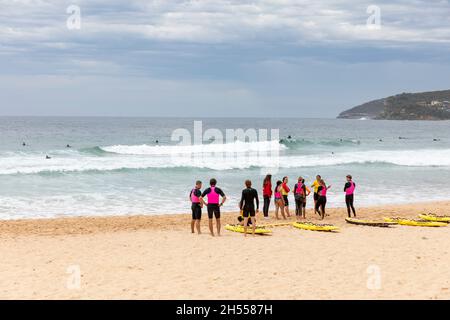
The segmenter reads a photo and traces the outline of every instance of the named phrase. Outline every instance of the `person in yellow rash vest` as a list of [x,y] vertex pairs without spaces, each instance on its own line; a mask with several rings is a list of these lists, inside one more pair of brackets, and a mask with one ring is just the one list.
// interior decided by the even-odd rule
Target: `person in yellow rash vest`
[[[319,181],[321,180],[321,176],[317,174],[316,179],[311,186],[314,190],[314,209],[316,206],[316,204],[319,197],[318,193],[318,189],[320,185]],[[316,213],[318,212],[316,211],[315,211]]]

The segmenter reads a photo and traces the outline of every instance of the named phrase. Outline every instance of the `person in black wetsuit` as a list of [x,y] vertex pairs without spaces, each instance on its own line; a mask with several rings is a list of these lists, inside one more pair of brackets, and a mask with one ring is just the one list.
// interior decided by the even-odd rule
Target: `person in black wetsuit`
[[201,234],[200,228],[200,224],[202,213],[203,202],[201,198],[201,192],[202,182],[198,180],[199,181],[196,181],[195,187],[191,190],[189,195],[189,199],[191,202],[192,217],[191,224],[191,232],[195,234],[195,227],[197,230],[197,234]]
[[[220,236],[221,225],[220,216],[220,208],[225,202],[227,198],[221,188],[216,187],[217,181],[214,177],[210,181],[210,187],[204,190],[201,196],[201,202],[204,198],[206,195],[208,199],[207,205],[207,209],[209,221],[209,227],[211,235],[214,236],[213,223],[213,215],[216,219],[216,223],[217,235]],[[222,199],[220,202],[220,196]]]
[[271,180],[272,176],[271,174],[267,174],[263,182],[263,197],[264,201],[263,210],[264,218],[268,219],[269,217],[269,209],[272,193],[272,185]]
[[[321,175],[316,175],[316,179],[311,186],[313,188],[314,192],[313,196],[314,202],[314,207],[316,206],[318,198],[319,198],[318,189],[320,185],[319,182],[321,179]],[[316,212],[317,214],[317,210],[315,210]]]
[[[259,209],[259,200],[257,190],[251,187],[252,184],[250,180],[246,180],[245,183],[246,188],[242,192],[241,201],[240,199],[239,207],[243,214],[244,220],[243,227],[244,225],[244,237],[247,233],[248,220],[250,216],[252,227],[252,234],[255,235],[256,221],[255,216]],[[255,210],[255,206],[254,202],[256,202],[256,212]]]
[[302,176],[298,178],[298,182],[299,183],[295,184],[293,191],[296,205],[296,217],[298,221],[301,218],[306,219],[306,201],[307,195],[308,197],[310,193],[310,189],[305,185],[305,181]]
[[315,205],[315,211],[321,216],[321,220],[323,220],[326,214],[325,209],[327,201],[327,191],[331,188],[331,184],[330,186],[326,186],[325,180],[321,179],[320,179],[319,183],[318,192],[318,199]]
[[354,206],[354,191],[356,187],[356,184],[352,181],[352,177],[351,175],[347,175],[346,177],[347,181],[344,187],[344,192],[346,193],[345,198],[346,205],[349,219],[351,216],[351,210],[353,213],[354,217],[356,217],[356,212]]

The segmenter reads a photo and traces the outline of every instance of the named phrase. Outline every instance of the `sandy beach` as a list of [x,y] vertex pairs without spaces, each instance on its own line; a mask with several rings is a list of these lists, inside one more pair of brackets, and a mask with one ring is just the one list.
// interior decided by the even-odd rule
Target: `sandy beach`
[[[397,226],[390,228],[379,228],[350,225],[344,221],[346,209],[329,209],[326,221],[341,227],[340,233],[323,233],[296,229],[289,226],[273,228],[272,236],[244,237],[240,234],[224,230],[221,237],[211,237],[207,231],[207,218],[202,221],[203,235],[190,234],[190,215],[124,216],[97,218],[68,218],[37,220],[13,220],[0,222],[0,256],[1,299],[279,299],[450,299],[450,248],[450,227],[432,228]],[[397,206],[365,208],[359,210],[359,217],[378,218],[385,216],[416,217],[420,213],[450,214],[450,201]],[[237,213],[227,213],[223,222],[234,222]],[[308,214],[312,221],[318,221],[309,209]]]

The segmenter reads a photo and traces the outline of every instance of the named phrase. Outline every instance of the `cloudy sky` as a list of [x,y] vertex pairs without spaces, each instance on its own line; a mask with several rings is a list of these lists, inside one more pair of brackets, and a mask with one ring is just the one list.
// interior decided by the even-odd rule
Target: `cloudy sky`
[[[348,0],[200,0],[194,1],[170,0],[72,0],[0,0],[0,115],[195,116],[335,117],[342,110],[369,100],[403,92],[450,89],[450,2],[446,0],[374,0],[370,1]],[[77,19],[77,6],[80,10],[80,20]],[[378,8],[381,25],[377,25]]]

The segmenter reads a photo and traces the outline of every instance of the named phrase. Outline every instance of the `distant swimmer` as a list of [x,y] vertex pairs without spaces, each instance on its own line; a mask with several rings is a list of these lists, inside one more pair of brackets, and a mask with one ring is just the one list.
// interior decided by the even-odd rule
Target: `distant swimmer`
[[67,148],[71,148],[71,147],[68,143],[66,146]]
[[434,142],[439,141],[441,140],[439,139],[435,139],[437,138],[433,139],[433,141],[436,141]]
[[159,141],[157,140],[154,142],[157,144],[159,144]]
[[403,140],[403,139],[407,139],[408,138],[404,137],[399,136],[398,139]]
[[291,135],[288,135],[287,139],[292,139]]
[[46,159],[51,159],[51,157],[47,155],[46,154]]
[[26,146],[26,143],[24,142],[23,141],[22,146]]
[[383,142],[383,140],[381,139],[379,139],[379,142]]

